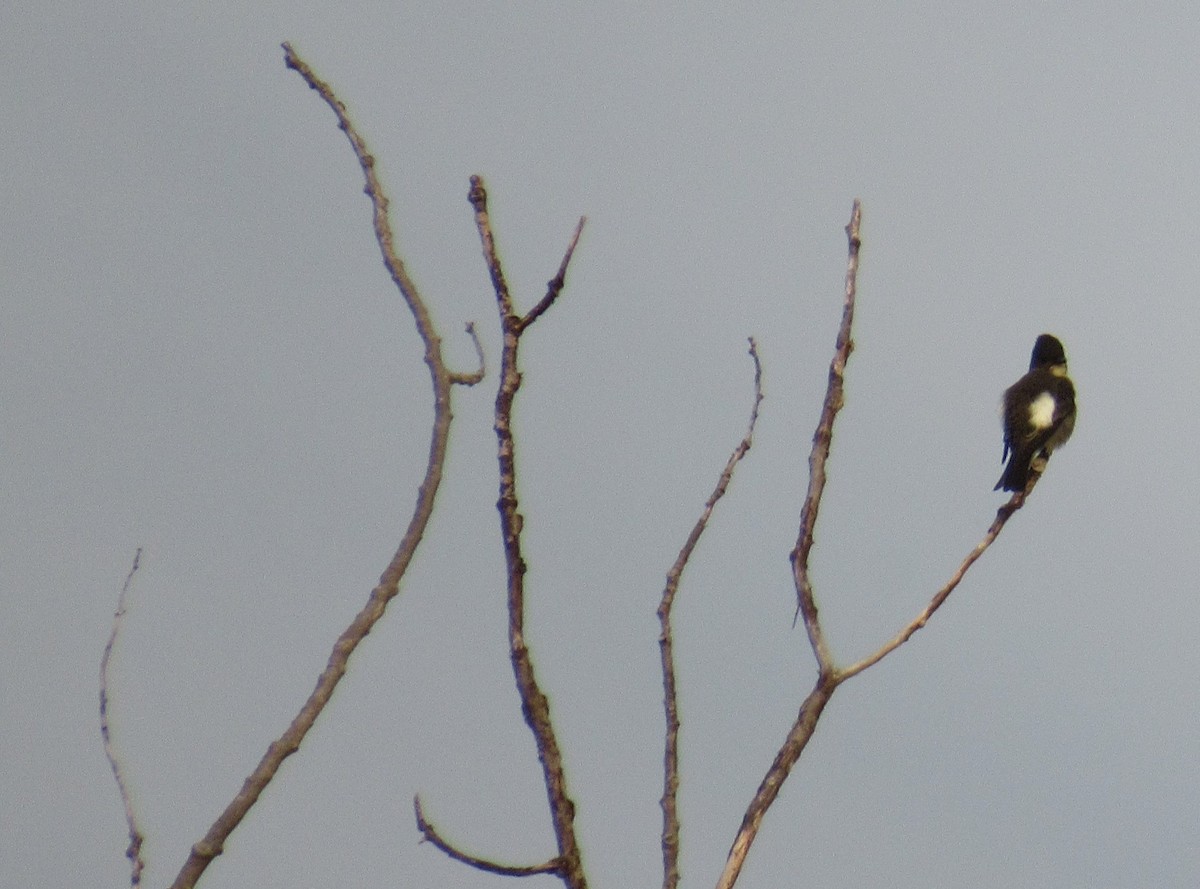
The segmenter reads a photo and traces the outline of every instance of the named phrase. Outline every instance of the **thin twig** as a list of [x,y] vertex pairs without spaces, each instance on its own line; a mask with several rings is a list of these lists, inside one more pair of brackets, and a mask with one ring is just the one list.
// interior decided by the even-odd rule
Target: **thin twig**
[[565,284],[565,274],[581,234],[586,221],[586,216],[581,216],[555,276],[548,282],[546,295],[520,320],[519,328],[521,333],[530,326],[554,303]]
[[874,665],[903,644],[924,626],[959,584],[969,569],[995,541],[1007,521],[1024,503],[1028,492],[1033,489],[1031,483],[1025,491],[1014,493],[1008,502],[1000,507],[992,524],[980,542],[971,550],[945,585],[939,589],[925,608],[894,637],[872,654],[852,665],[837,671],[837,678],[839,683],[852,677]]
[[[542,769],[558,847],[559,875],[570,889],[586,889],[587,884],[574,827],[575,807],[568,793],[566,778],[547,700],[536,679],[533,662],[524,638],[524,577],[526,570],[521,544],[523,519],[518,510],[516,475],[516,447],[511,425],[514,400],[522,382],[518,362],[520,335],[537,316],[532,313],[523,319],[514,309],[492,233],[484,184],[480,176],[472,176],[469,199],[473,207],[484,255],[495,292],[503,335],[499,385],[493,422],[497,436],[500,483],[498,506],[506,565],[510,656],[524,717],[534,737]],[[552,280],[547,295],[539,304],[544,312],[556,298],[583,223],[581,219],[556,278]]]
[[809,458],[809,484],[802,511],[797,543],[791,554],[797,597],[797,615],[802,617],[820,672],[825,673],[832,670],[833,662],[820,624],[808,568],[809,558],[814,541],[814,531],[826,480],[825,468],[831,446],[834,422],[844,403],[844,372],[854,344],[851,335],[856,293],[856,281],[861,240],[861,203],[856,199],[853,204],[851,220],[847,226],[848,256],[845,284],[843,314],[829,371],[827,390]]
[[425,348],[425,360],[430,372],[434,401],[434,418],[426,470],[408,526],[392,559],[360,612],[339,636],[312,693],[284,733],[272,743],[242,787],[200,842],[196,842],[171,889],[191,889],[215,857],[221,854],[225,840],[242,821],[287,757],[296,752],[347,670],[349,658],[385,612],[388,603],[398,594],[401,580],[425,532],[441,481],[451,420],[451,390],[455,381],[443,362],[440,340],[428,311],[397,252],[388,214],[389,201],[374,169],[374,160],[348,115],[347,109],[325,82],[285,43],[285,65],[298,72],[332,109],[355,154],[365,178],[365,192],[371,201],[375,234],[385,265],[412,315]]
[[664,788],[660,803],[663,813],[662,843],[663,863],[663,889],[675,889],[679,881],[678,855],[680,827],[677,806],[679,781],[678,770],[678,734],[680,725],[678,716],[671,613],[682,574],[719,500],[724,496],[737,465],[750,449],[763,395],[762,390],[762,370],[755,339],[749,338],[749,353],[754,363],[753,404],[746,434],[733,451],[699,517],[669,572],[657,613],[660,624],[659,640],[664,690],[664,709],[666,725],[664,759]]
[[482,381],[485,375],[486,365],[482,346],[474,322],[466,322],[465,329],[471,339],[479,362],[477,370],[470,372],[459,372],[450,374],[450,381],[455,384],[471,387]]
[[126,612],[126,600],[134,575],[138,569],[142,550],[140,546],[136,551],[132,564],[119,594],[110,636],[103,652],[100,669],[100,724],[104,750],[107,757],[117,785],[124,809],[130,841],[125,854],[131,863],[131,888],[136,889],[140,886],[141,874],[145,866],[141,853],[144,837],[138,826],[131,796],[112,741],[108,713],[109,689],[108,667]]
[[490,860],[471,855],[458,849],[442,837],[425,817],[419,797],[414,797],[414,810],[418,829],[422,835],[423,841],[427,841],[451,858],[480,870],[500,875],[517,877],[559,873],[561,869],[560,859],[554,859],[538,865],[525,866],[501,864]]

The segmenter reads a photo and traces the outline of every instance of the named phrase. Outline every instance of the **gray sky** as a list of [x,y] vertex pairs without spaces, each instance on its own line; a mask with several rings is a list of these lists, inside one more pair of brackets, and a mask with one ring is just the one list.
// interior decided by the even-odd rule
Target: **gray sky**
[[[529,571],[529,637],[559,728],[594,886],[657,885],[662,726],[654,612],[665,574],[749,416],[751,371],[744,338],[759,337],[767,395],[755,445],[686,574],[676,613],[681,687],[684,885],[712,885],[747,804],[814,677],[787,566],[840,305],[849,206],[861,196],[865,214],[857,337],[813,562],[818,599],[838,659],[860,658],[911,618],[981,536],[1000,501],[999,393],[1025,369],[1034,336],[1051,330],[1066,342],[1081,404],[1077,431],[1029,502],[932,623],[902,651],[841,689],[762,829],[740,887],[1184,887],[1200,882],[1195,558],[1198,304],[1198,26],[1192,5],[809,4],[732,10],[720,5],[369,3],[331,5],[212,3],[185,12],[174,4],[22,4],[1,16],[0,69],[6,96],[0,186],[0,583],[0,886],[122,885],[126,829],[97,734],[97,667],[118,590],[137,546],[146,548],[114,670],[114,725],[147,835],[148,885],[164,885],[310,690],[337,634],[362,604],[397,543],[423,469],[431,406],[417,338],[379,260],[357,166],[329,111],[281,61],[287,39],[344,98],[381,164],[404,252],[460,370],[474,361],[461,324],[478,320],[492,371],[499,353],[494,306],[465,194],[471,172],[487,177],[497,235],[519,306],[540,298],[580,213],[590,217],[562,299],[527,336],[518,426]],[[550,858],[553,840],[532,742],[521,719],[507,661],[491,414],[496,378],[457,393],[448,476],[428,538],[388,615],[359,651],[330,708],[206,876],[204,886],[498,886],[417,841],[410,805],[416,791],[443,832],[475,852],[524,863]]]

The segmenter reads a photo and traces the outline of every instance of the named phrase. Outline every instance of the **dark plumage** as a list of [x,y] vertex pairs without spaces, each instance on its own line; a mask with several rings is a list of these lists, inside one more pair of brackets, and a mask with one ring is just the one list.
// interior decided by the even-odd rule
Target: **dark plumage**
[[1073,432],[1076,415],[1074,386],[1067,376],[1067,361],[1062,343],[1049,333],[1037,337],[1032,353],[1029,372],[1006,391],[1003,398],[1004,459],[1010,459],[995,489],[1009,491],[1023,491],[1027,485],[1032,465],[1037,458],[1047,459],[1051,452],[1064,444]]

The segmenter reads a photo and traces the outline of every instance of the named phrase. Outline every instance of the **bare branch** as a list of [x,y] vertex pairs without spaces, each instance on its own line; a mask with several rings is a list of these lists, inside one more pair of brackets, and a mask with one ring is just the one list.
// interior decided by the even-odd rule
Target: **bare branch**
[[285,732],[271,744],[241,789],[201,840],[195,844],[171,889],[191,889],[215,857],[221,854],[225,840],[240,823],[287,758],[294,753],[326,705],[347,668],[349,658],[385,612],[388,603],[399,593],[399,584],[423,536],[441,482],[451,419],[451,388],[454,381],[444,365],[439,338],[424,303],[398,255],[388,215],[389,201],[374,171],[374,160],[350,119],[345,105],[338,99],[331,88],[285,43],[285,64],[299,74],[333,110],[352,147],[366,180],[365,191],[372,204],[375,235],[386,267],[409,308],[425,348],[425,360],[430,372],[434,401],[434,416],[427,465],[408,527],[392,559],[362,609],[337,640],[312,693]]
[[482,245],[485,262],[492,281],[500,312],[502,325],[507,335],[510,327],[517,328],[520,324],[519,316],[514,312],[511,297],[496,248],[490,224],[487,203],[487,193],[481,176],[473,174],[470,178],[470,187],[468,198],[475,212],[475,221]]
[[471,387],[481,382],[485,375],[485,359],[481,343],[474,322],[466,322],[465,329],[474,345],[479,362],[478,370],[468,373],[450,373],[450,383]]
[[853,347],[851,333],[856,293],[856,280],[860,247],[861,205],[857,198],[853,203],[851,220],[847,226],[848,253],[843,314],[836,342],[835,354],[830,366],[827,391],[809,459],[810,475],[807,493],[802,510],[798,539],[791,555],[798,602],[797,615],[802,617],[821,674],[830,673],[834,665],[820,624],[809,573],[808,562],[814,539],[814,530],[826,481],[825,468],[831,445],[834,422],[844,403],[844,371]]
[[349,117],[347,107],[336,95],[330,86],[319,78],[308,64],[299,57],[288,43],[284,43],[285,66],[298,72],[308,85],[326,102],[336,115],[339,127],[346,135],[363,172],[365,180],[365,192],[372,203],[374,229],[384,263],[410,309],[426,347],[426,362],[431,364],[435,351],[440,361],[440,340],[437,336],[427,309],[395,248],[395,241],[388,213],[390,202],[375,170],[375,159]]
[[419,797],[414,797],[414,810],[418,829],[422,835],[422,840],[429,842],[453,859],[480,870],[500,875],[517,877],[559,873],[562,866],[559,859],[553,859],[542,864],[528,866],[506,865],[468,854],[458,849],[442,837],[438,833],[431,823],[425,818]]
[[840,684],[874,665],[904,643],[930,619],[964,577],[967,572],[995,540],[1008,520],[1024,503],[1038,481],[1043,466],[1035,466],[1024,491],[1015,493],[1000,509],[984,537],[917,617],[873,654],[843,670],[835,664],[824,639],[808,573],[808,560],[813,541],[813,532],[825,482],[824,468],[831,444],[833,423],[843,403],[844,368],[854,345],[851,336],[858,257],[860,246],[861,207],[856,199],[847,231],[849,246],[844,309],[834,357],[830,367],[826,397],[810,457],[810,483],[802,513],[799,539],[791,555],[798,597],[797,617],[802,617],[819,667],[816,683],[802,704],[798,715],[746,812],[716,887],[730,889],[735,883],[765,814],[811,737],[826,705]]
[[811,738],[823,709],[835,691],[842,683],[877,663],[909,639],[945,601],[970,568],[995,540],[1008,520],[1024,503],[1040,476],[1032,477],[1025,490],[1014,494],[998,511],[995,519],[982,540],[965,558],[947,584],[940,589],[922,612],[895,637],[870,656],[847,668],[822,673],[801,707],[798,717],[747,810],[728,857],[726,866],[717,885],[718,889],[729,889],[734,885],[766,811],[774,801],[784,781]]
[[821,715],[837,686],[836,678],[822,673],[802,704],[798,716],[785,741],[767,772],[744,816],[743,820],[728,855],[726,865],[717,883],[717,889],[731,889],[737,879],[766,812],[775,800],[784,782],[811,738]]
[[851,666],[838,670],[837,677],[839,683],[860,673],[877,663],[904,643],[923,627],[959,584],[969,569],[991,545],[996,539],[1009,518],[1021,507],[1036,481],[1032,476],[1030,482],[1025,491],[1014,493],[1008,502],[1000,507],[992,524],[981,541],[968,554],[948,581],[933,597],[929,603],[906,627],[874,653]]
[[[533,662],[524,639],[524,577],[527,567],[522,555],[521,538],[523,519],[518,510],[516,475],[516,448],[511,426],[513,403],[522,381],[518,362],[520,335],[529,323],[516,314],[495,245],[488,213],[486,189],[480,176],[472,176],[469,195],[485,258],[495,292],[503,335],[499,385],[493,422],[497,436],[500,483],[498,506],[506,563],[510,656],[525,721],[533,734],[543,772],[559,853],[559,874],[569,889],[586,889],[587,884],[574,827],[575,806],[568,794],[566,778],[547,700],[536,679]],[[579,228],[561,265],[557,280],[563,276],[578,237]],[[545,302],[547,309],[553,300],[549,293]],[[558,295],[552,280],[551,293]]]
[[755,339],[749,338],[749,353],[754,363],[753,404],[746,434],[733,451],[699,517],[668,574],[662,597],[657,612],[660,624],[659,640],[664,690],[664,708],[666,725],[664,759],[664,788],[660,803],[663,813],[662,845],[664,874],[663,889],[674,889],[678,886],[679,822],[677,807],[678,778],[678,736],[679,728],[671,620],[671,613],[681,576],[701,536],[705,530],[717,502],[724,496],[737,465],[750,449],[762,399],[762,370]]
[[131,796],[111,738],[108,710],[108,667],[126,611],[126,600],[134,575],[138,569],[142,551],[140,547],[136,550],[132,565],[119,594],[110,636],[103,652],[100,669],[100,724],[104,750],[107,757],[117,785],[124,809],[130,841],[125,854],[131,863],[131,888],[136,889],[140,886],[140,878],[145,866],[140,851],[145,839],[138,826]]
[[546,295],[520,320],[520,328],[522,332],[531,325],[554,303],[565,284],[565,274],[581,234],[586,221],[586,216],[581,216],[556,275],[548,282]]
[[726,865],[717,884],[718,889],[730,889],[736,881],[764,816],[810,739],[822,712],[839,683],[834,662],[823,635],[808,570],[808,561],[813,543],[814,529],[825,484],[825,467],[832,441],[833,424],[844,402],[844,372],[853,344],[851,333],[856,293],[856,280],[861,239],[861,204],[856,198],[846,230],[848,242],[848,258],[845,284],[843,314],[828,377],[827,391],[809,459],[810,480],[802,512],[797,542],[791,556],[798,601],[797,616],[802,617],[818,666],[818,677],[812,690],[802,704],[797,718],[748,807],[727,858]]
[[824,707],[841,684],[877,663],[909,639],[945,601],[969,569],[995,540],[1008,520],[1022,505],[1038,479],[1033,476],[1023,492],[1017,492],[998,511],[996,517],[982,541],[970,552],[945,586],[940,589],[926,608],[895,637],[869,657],[847,668],[820,674],[814,687],[802,704],[798,717],[748,808],[729,854],[725,868],[717,884],[718,889],[730,889],[734,885],[766,811],[774,801],[783,783],[811,738]]

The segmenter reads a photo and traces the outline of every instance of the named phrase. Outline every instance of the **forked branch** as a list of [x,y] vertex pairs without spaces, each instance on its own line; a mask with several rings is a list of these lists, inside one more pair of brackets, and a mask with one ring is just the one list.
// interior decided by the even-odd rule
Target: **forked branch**
[[[494,421],[498,445],[499,483],[498,507],[505,560],[509,626],[510,658],[525,720],[533,735],[543,775],[558,851],[556,858],[539,869],[511,869],[504,865],[451,852],[450,844],[434,843],[444,851],[481,869],[518,875],[555,872],[569,889],[586,889],[587,883],[574,826],[575,806],[568,793],[567,782],[548,701],[537,680],[533,661],[524,637],[524,577],[527,569],[522,553],[523,518],[518,509],[516,470],[516,440],[512,430],[513,405],[520,387],[519,350],[521,336],[556,301],[565,283],[565,274],[586,220],[581,217],[555,277],[548,283],[547,292],[525,317],[517,313],[496,247],[490,220],[486,190],[481,176],[471,176],[469,197],[496,299],[503,340]],[[432,841],[430,832],[422,828],[423,834]],[[418,811],[418,823],[427,825]]]
[[498,507],[506,566],[510,658],[524,717],[533,735],[542,770],[559,853],[560,875],[568,889],[586,889],[587,883],[574,826],[575,806],[569,795],[561,755],[551,718],[549,703],[537,680],[533,661],[524,638],[524,579],[526,567],[522,552],[523,519],[518,510],[516,470],[516,442],[512,429],[513,406],[520,387],[519,346],[522,334],[557,299],[564,282],[565,271],[585,222],[581,217],[560,267],[560,272],[548,285],[547,293],[525,319],[516,313],[495,245],[488,210],[486,189],[480,176],[472,176],[469,196],[495,293],[503,337],[494,423],[498,446],[499,482]]
[[718,882],[718,889],[730,889],[735,883],[764,816],[807,744],[825,707],[837,686],[834,663],[823,634],[808,569],[815,525],[825,486],[825,466],[831,446],[834,422],[844,402],[844,375],[847,362],[853,348],[852,333],[859,251],[861,246],[861,204],[855,199],[847,228],[848,254],[842,317],[828,376],[827,390],[809,458],[810,479],[801,515],[798,538],[791,557],[797,594],[797,613],[803,620],[818,666],[818,677],[814,687],[802,704],[797,718],[748,807],[727,858],[726,865]]
[[[394,597],[426,529],[442,478],[451,419],[451,392],[455,385],[474,385],[484,378],[484,354],[473,324],[466,327],[479,359],[478,370],[457,373],[446,368],[433,319],[398,254],[388,212],[389,201],[375,171],[375,160],[334,91],[285,43],[285,61],[329,106],[350,143],[365,180],[365,192],[371,202],[374,231],[385,267],[410,311],[424,347],[433,392],[434,414],[426,469],[407,528],[394,555],[360,612],[338,638],[312,693],[284,733],[271,744],[238,793],[191,852],[171,887],[193,887],[289,756],[297,751],[346,671],[350,657]],[[497,302],[503,342],[494,417],[498,448],[500,524],[505,560],[511,662],[525,720],[534,736],[559,852],[553,859],[537,865],[506,865],[468,854],[444,839],[425,817],[418,799],[413,802],[421,837],[457,861],[487,872],[512,876],[555,874],[570,889],[586,889],[587,883],[574,827],[575,807],[571,799],[547,699],[539,685],[524,634],[524,562],[516,474],[516,440],[512,430],[513,406],[520,387],[519,348],[522,336],[558,299],[585,221],[581,218],[544,296],[524,315],[516,311],[494,242],[484,183],[473,175],[469,196]],[[797,619],[802,619],[819,670],[815,684],[801,704],[797,718],[748,807],[727,858],[717,889],[733,887],[765,814],[806,747],[828,702],[841,683],[877,664],[911,638],[936,612],[1030,494],[1040,473],[1036,468],[1027,487],[1002,506],[984,537],[922,611],[875,652],[846,668],[837,667],[822,629],[808,565],[824,489],[835,420],[843,404],[845,368],[853,348],[852,330],[860,245],[861,207],[855,200],[847,232],[848,252],[843,311],[822,409],[809,458],[809,481],[791,559],[797,598]],[[664,889],[676,889],[678,882],[678,721],[670,616],[681,575],[737,465],[750,448],[761,399],[761,369],[753,339],[749,349],[755,365],[754,403],[747,435],[735,449],[668,576],[658,613],[667,729],[664,758],[663,835]],[[124,596],[137,565],[137,558],[120,597],[112,635],[102,661],[101,714],[104,743],[126,808],[134,888],[140,883],[142,839],[109,738],[107,668],[124,608]]]
[[927,622],[997,537],[1009,518],[1021,507],[1036,483],[1038,474],[1036,468],[1025,491],[1016,493],[1000,509],[982,540],[966,557],[948,581],[916,617],[877,651],[847,668],[838,668],[824,638],[808,568],[815,525],[825,485],[825,466],[831,446],[834,422],[844,402],[844,371],[853,346],[851,331],[855,303],[861,219],[861,204],[855,200],[850,222],[847,226],[848,256],[843,314],[828,378],[827,390],[809,458],[810,480],[802,511],[798,539],[791,556],[797,595],[797,615],[802,619],[819,668],[816,682],[802,703],[796,719],[746,811],[727,858],[726,865],[718,881],[717,889],[730,889],[735,884],[767,809],[773,804],[783,784],[806,747],[829,700],[842,683],[874,665],[902,645]]

